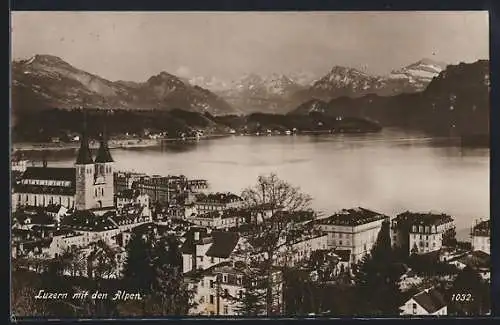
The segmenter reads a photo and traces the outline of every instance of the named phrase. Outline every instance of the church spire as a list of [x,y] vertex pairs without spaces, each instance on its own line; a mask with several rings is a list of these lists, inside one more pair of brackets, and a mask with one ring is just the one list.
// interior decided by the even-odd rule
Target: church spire
[[113,160],[108,146],[108,142],[106,128],[106,112],[103,118],[103,123],[102,130],[100,138],[100,145],[97,153],[95,162],[98,163],[104,163],[113,162]]
[[76,164],[82,165],[89,164],[93,164],[92,154],[91,153],[88,140],[87,133],[87,114],[85,108],[82,108],[83,118],[83,126],[81,134],[81,142],[77,157]]

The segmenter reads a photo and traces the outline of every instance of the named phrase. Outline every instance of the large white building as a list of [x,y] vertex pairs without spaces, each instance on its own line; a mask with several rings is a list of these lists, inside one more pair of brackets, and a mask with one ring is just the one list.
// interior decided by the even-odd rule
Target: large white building
[[238,209],[243,207],[243,202],[242,198],[234,194],[230,193],[215,193],[205,194],[201,193],[196,195],[194,204],[198,213],[202,214],[215,211],[223,211],[229,209]]
[[409,254],[424,254],[438,251],[442,248],[447,236],[449,236],[455,228],[453,217],[443,214],[403,212],[391,221],[391,243],[394,248],[401,248]]
[[245,211],[234,209],[231,209],[223,211],[213,211],[208,213],[200,214],[192,213],[186,220],[198,226],[204,227],[208,227],[214,229],[229,229],[233,228],[238,227],[246,223],[247,218],[246,217]]
[[485,220],[487,221],[482,221],[477,223],[472,229],[471,235],[472,237],[472,246],[473,250],[479,250],[484,252],[490,255],[490,240],[491,236],[490,235],[491,231],[490,224],[490,220]]
[[54,204],[63,205],[69,209],[74,208],[80,210],[114,207],[113,167],[114,163],[109,150],[105,133],[102,134],[95,161],[90,150],[86,131],[84,127],[81,144],[74,167],[66,168],[47,167],[45,162],[43,167],[27,167],[20,180],[14,186],[14,202],[20,206],[48,206]]
[[315,220],[314,222],[317,228],[328,234],[328,247],[336,250],[345,251],[350,251],[350,264],[359,262],[364,256],[370,252],[378,237],[383,222],[390,217],[362,208],[355,208],[353,209],[345,209],[329,217]]
[[[227,261],[213,266],[208,269],[188,272],[185,276],[189,288],[195,292],[192,301],[196,304],[189,312],[190,315],[234,316],[241,315],[241,302],[246,289],[243,283],[245,280],[245,272],[248,267],[244,262],[238,262]],[[277,311],[282,308],[283,302],[283,288],[280,270],[276,269],[271,272],[271,276],[273,303],[273,309]],[[264,305],[265,295],[263,289],[259,289],[262,291],[262,299],[261,304]],[[265,315],[264,309],[260,314]],[[260,281],[256,277],[255,281]]]

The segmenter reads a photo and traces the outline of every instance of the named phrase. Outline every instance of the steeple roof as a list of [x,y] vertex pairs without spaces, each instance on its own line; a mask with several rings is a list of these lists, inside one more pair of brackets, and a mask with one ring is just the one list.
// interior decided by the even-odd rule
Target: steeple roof
[[81,142],[77,157],[76,164],[81,165],[89,164],[93,164],[93,160],[91,151],[89,146],[87,134],[87,129],[86,112],[84,108],[83,111],[83,123]]
[[103,127],[103,128],[100,139],[100,145],[98,150],[97,153],[95,162],[98,163],[104,163],[113,162],[113,160],[108,146],[105,121],[104,120]]

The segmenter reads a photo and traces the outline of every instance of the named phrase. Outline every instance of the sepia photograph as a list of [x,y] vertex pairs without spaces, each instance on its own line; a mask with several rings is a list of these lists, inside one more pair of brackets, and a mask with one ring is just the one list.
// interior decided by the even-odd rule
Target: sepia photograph
[[200,318],[359,317],[454,317],[491,315],[490,198],[490,36],[488,11],[288,11],[277,12],[197,11],[146,12],[78,11],[12,11],[11,16],[10,195],[11,317],[40,319],[162,317]]

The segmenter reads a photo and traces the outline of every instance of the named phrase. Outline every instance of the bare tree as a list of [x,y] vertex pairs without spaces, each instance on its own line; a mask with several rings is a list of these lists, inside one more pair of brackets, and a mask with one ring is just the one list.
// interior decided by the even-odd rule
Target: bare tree
[[300,212],[310,210],[311,197],[301,192],[299,188],[293,186],[285,181],[278,178],[276,174],[271,174],[267,176],[260,176],[255,186],[245,189],[242,194],[246,206],[257,214],[261,216],[261,220],[255,219],[252,228],[245,234],[249,244],[243,248],[246,252],[238,252],[246,257],[247,261],[251,266],[260,268],[265,280],[266,315],[270,315],[276,312],[276,287],[282,285],[275,280],[283,277],[276,277],[276,267],[285,267],[290,250],[295,242],[302,236],[305,226],[300,217]]

